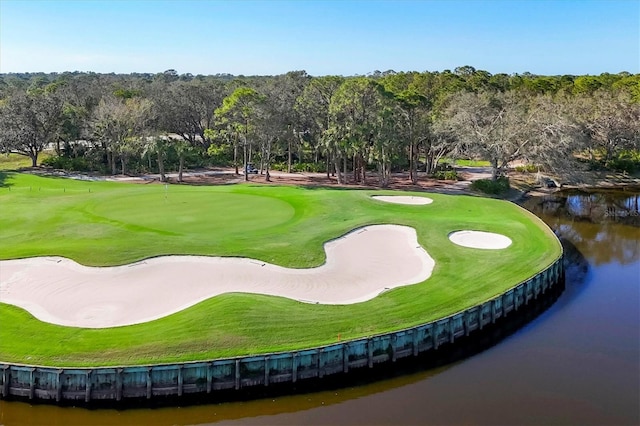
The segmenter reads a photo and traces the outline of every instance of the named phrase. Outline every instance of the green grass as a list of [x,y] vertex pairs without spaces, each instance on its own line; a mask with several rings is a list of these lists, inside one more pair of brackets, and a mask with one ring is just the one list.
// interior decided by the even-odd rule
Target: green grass
[[457,166],[476,167],[490,167],[491,165],[489,161],[485,160],[460,159],[453,160],[444,158],[439,161],[442,163],[453,164]]
[[[66,256],[86,265],[116,265],[165,254],[246,256],[288,267],[315,267],[324,261],[323,243],[362,225],[394,223],[415,227],[421,244],[437,262],[431,278],[420,284],[392,290],[368,302],[337,306],[303,304],[284,298],[247,294],[228,294],[212,298],[186,310],[149,323],[106,329],[85,329],[52,325],[37,320],[23,309],[0,303],[0,361],[60,366],[130,365],[205,359],[306,348],[335,342],[339,333],[343,341],[415,325],[460,311],[501,293],[551,264],[562,253],[557,239],[535,216],[508,202],[477,197],[428,194],[435,202],[425,206],[396,205],[374,201],[369,197],[375,193],[394,194],[390,191],[319,189],[277,186],[171,186],[79,181],[0,172],[0,259],[50,255]],[[513,239],[512,247],[498,252],[459,247],[448,241],[448,233],[462,228],[498,232]]]
[[[26,156],[12,153],[10,154],[4,154],[0,153],[0,170],[18,170],[18,169],[31,167],[31,159]],[[38,165],[46,158],[50,158],[51,154],[47,152],[41,152],[38,158]]]
[[490,167],[491,165],[489,161],[485,160],[478,160],[460,159],[455,160],[455,164],[459,166],[476,167]]

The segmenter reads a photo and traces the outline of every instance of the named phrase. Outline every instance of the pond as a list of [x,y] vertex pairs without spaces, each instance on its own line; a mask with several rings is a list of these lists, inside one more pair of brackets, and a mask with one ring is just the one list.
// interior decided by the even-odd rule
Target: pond
[[544,220],[565,243],[568,262],[565,290],[551,307],[496,345],[461,361],[435,369],[422,369],[371,383],[296,395],[254,400],[185,407],[129,410],[94,410],[0,401],[0,424],[103,425],[249,424],[258,425],[287,424],[295,425],[360,424],[529,424],[640,425],[640,304],[640,189],[623,191],[561,192],[551,196],[529,199],[524,205]]

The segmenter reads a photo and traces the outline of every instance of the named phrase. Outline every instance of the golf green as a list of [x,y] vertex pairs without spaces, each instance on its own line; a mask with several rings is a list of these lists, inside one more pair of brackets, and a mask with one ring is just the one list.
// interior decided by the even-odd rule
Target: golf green
[[[100,266],[122,265],[152,257],[179,254],[252,258],[286,267],[301,268],[320,266],[325,260],[323,244],[362,226],[377,224],[398,224],[415,228],[420,244],[436,262],[432,276],[423,282],[389,291],[369,301],[348,305],[311,305],[280,297],[241,293],[222,294],[169,316],[142,324],[102,329],[89,329],[59,326],[39,321],[25,310],[0,302],[0,361],[55,366],[134,365],[209,359],[308,348],[335,342],[338,334],[343,341],[409,327],[455,313],[500,294],[552,264],[561,254],[561,246],[551,231],[536,217],[510,202],[475,197],[427,194],[434,202],[427,205],[390,204],[371,199],[371,195],[404,195],[424,197],[425,193],[250,185],[200,186],[114,183],[40,177],[17,173],[0,174],[0,260],[42,256],[64,256],[85,265]],[[513,240],[510,247],[500,250],[482,250],[458,246],[447,239],[451,231],[472,230],[500,233]],[[189,284],[187,275],[176,286]]]

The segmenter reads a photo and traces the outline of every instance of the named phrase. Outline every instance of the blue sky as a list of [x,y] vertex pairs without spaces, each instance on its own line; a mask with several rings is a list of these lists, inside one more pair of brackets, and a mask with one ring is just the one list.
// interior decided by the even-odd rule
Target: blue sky
[[212,1],[208,0],[158,1],[150,0],[70,1],[0,0],[0,72],[83,71],[126,73],[131,72],[160,72],[173,68],[180,73],[207,74],[225,73],[251,75],[272,75],[294,70],[305,70],[312,75],[346,75],[367,74],[376,70],[415,71],[440,71],[466,65],[496,73],[530,73],[547,75],[616,73],[622,71],[640,73],[640,0],[520,0],[325,1],[321,0]]

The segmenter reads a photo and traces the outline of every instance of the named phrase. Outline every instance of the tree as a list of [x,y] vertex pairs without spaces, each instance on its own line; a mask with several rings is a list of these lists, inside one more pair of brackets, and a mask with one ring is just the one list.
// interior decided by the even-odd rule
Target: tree
[[205,129],[214,127],[214,111],[221,106],[225,93],[225,89],[222,83],[218,81],[202,81],[198,80],[184,81],[175,81],[168,85],[161,80],[152,95],[155,102],[159,121],[158,126],[166,132],[178,135],[194,147],[208,148],[209,141],[205,134]]
[[312,79],[297,99],[294,107],[298,113],[299,118],[304,131],[317,141],[317,145],[325,147],[327,178],[329,178],[330,172],[330,163],[335,161],[336,152],[333,148],[332,138],[328,133],[330,126],[330,119],[329,108],[334,95],[345,79],[339,76],[325,76]]
[[370,133],[370,138],[369,142],[370,148],[369,154],[371,160],[376,162],[379,179],[379,186],[383,188],[387,187],[390,183],[393,160],[407,147],[400,135],[402,131],[402,117],[403,111],[398,107],[397,102],[391,93],[384,92],[380,100],[380,112],[378,116],[379,120],[378,125],[375,132]]
[[291,170],[293,152],[296,147],[300,147],[298,161],[302,161],[302,146],[300,135],[303,131],[305,125],[301,122],[299,111],[295,108],[296,102],[303,92],[309,78],[305,71],[296,71],[275,77],[267,82],[260,88],[265,97],[259,112],[260,117],[258,131],[261,141],[261,172],[266,166],[267,180],[269,176],[269,166],[271,158],[271,153],[274,142],[283,142],[287,155],[287,170],[290,174]]
[[0,146],[3,151],[15,153],[29,157],[32,162],[32,167],[36,167],[39,154],[50,144],[56,141],[61,128],[62,118],[62,103],[59,97],[52,91],[38,89],[27,92],[18,92],[6,99],[0,106]]
[[123,100],[112,96],[107,96],[100,101],[95,113],[93,123],[93,134],[102,143],[107,155],[108,166],[110,166],[112,174],[116,174],[116,154],[119,158],[121,165],[121,173],[126,174],[126,164],[128,157],[141,151],[141,147],[147,126],[151,118],[152,104],[150,100],[135,97]]
[[[331,143],[336,144],[343,156],[343,162],[345,177],[347,172],[347,156],[352,156],[354,178],[355,182],[366,182],[366,163],[373,147],[377,146],[382,149],[383,144],[378,139],[381,134],[381,128],[385,117],[387,121],[390,114],[389,107],[386,103],[391,96],[380,83],[372,79],[364,77],[360,77],[346,80],[335,93],[330,106],[330,126]],[[386,161],[387,157],[381,155],[378,159]],[[339,168],[336,163],[336,171],[339,177]]]
[[588,147],[593,158],[594,154],[601,155],[604,165],[608,166],[610,161],[624,150],[633,150],[640,151],[640,104],[632,102],[631,95],[627,92],[596,91],[592,96],[579,96],[575,98],[571,109],[582,128],[587,138]]
[[156,128],[167,134],[178,135],[179,139],[171,137],[167,140],[174,144],[179,163],[178,181],[182,182],[182,174],[188,154],[199,152],[206,152],[212,140],[208,137],[207,129],[214,127],[214,110],[221,105],[225,89],[221,82],[213,80],[200,80],[174,81],[169,83],[163,78],[154,81],[153,96],[157,119]]
[[575,154],[584,148],[585,136],[569,106],[571,101],[563,94],[554,96],[548,95],[537,95],[529,101],[532,118],[528,130],[534,140],[523,153],[524,158],[531,164],[535,164],[545,170],[552,171],[557,173],[574,169],[578,166]]
[[478,93],[458,93],[451,98],[446,113],[449,126],[467,153],[490,161],[492,168],[492,179],[495,180],[502,175],[509,162],[523,158],[525,151],[532,142],[535,136],[530,131],[530,125],[533,116],[525,101],[514,92],[499,93],[482,92]]
[[419,93],[415,89],[409,88],[395,95],[395,98],[403,114],[404,122],[408,133],[409,149],[409,172],[412,183],[417,183],[417,173],[418,151],[416,140],[416,131],[420,121],[425,119],[425,114],[428,107],[428,103],[427,98]]
[[161,182],[166,182],[167,180],[165,173],[165,161],[170,149],[170,144],[167,136],[157,136],[155,137],[146,139],[143,144],[143,155],[155,155],[158,167],[158,171]]
[[242,138],[243,145],[244,173],[245,181],[248,181],[247,166],[250,160],[252,143],[252,137],[255,130],[256,107],[264,101],[264,96],[253,89],[248,87],[240,87],[230,95],[224,98],[222,106],[215,110],[215,115],[222,126],[227,126]]

